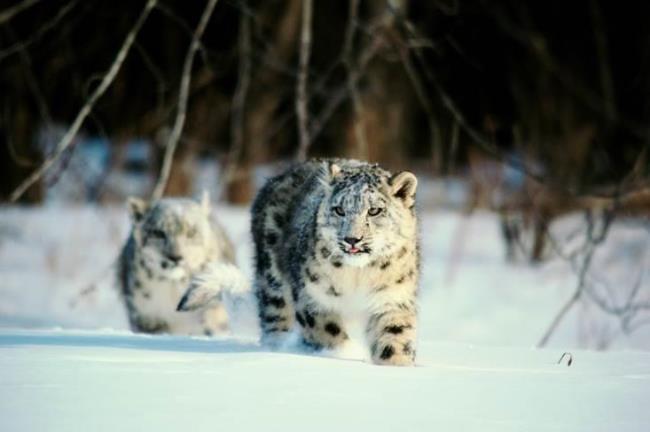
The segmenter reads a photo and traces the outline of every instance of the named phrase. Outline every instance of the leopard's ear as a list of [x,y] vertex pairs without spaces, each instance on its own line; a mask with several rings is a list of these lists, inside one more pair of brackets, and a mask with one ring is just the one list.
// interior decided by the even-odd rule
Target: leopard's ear
[[325,186],[330,186],[335,178],[340,175],[341,169],[339,165],[333,162],[327,161],[322,161],[319,168],[319,172],[317,177],[320,182]]
[[341,170],[340,166],[335,163],[332,163],[329,167],[329,169],[330,177],[333,178],[337,177],[340,174]]
[[146,201],[136,197],[129,197],[127,201],[130,216],[133,223],[137,223],[141,222],[143,218],[149,207],[149,205]]
[[415,196],[417,185],[417,178],[411,172],[403,171],[391,177],[389,181],[392,195],[402,201],[407,208],[412,207],[415,201]]

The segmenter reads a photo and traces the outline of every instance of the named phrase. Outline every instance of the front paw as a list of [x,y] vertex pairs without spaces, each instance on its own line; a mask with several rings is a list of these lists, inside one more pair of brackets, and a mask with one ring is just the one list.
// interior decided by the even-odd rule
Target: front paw
[[207,285],[205,281],[199,277],[193,277],[191,280],[188,288],[177,305],[177,311],[192,311],[210,307],[219,304],[221,299],[221,292]]
[[401,366],[413,366],[415,363],[415,352],[411,347],[408,343],[402,347],[396,344],[388,344],[379,346],[375,344],[372,348],[372,362],[378,365]]

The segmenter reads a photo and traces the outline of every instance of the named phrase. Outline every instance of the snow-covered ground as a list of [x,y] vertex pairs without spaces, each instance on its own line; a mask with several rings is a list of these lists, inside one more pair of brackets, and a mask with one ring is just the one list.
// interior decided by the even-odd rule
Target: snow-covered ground
[[556,364],[562,351],[482,347],[426,341],[420,344],[418,368],[376,367],[364,362],[292,352],[268,352],[253,342],[237,339],[218,340],[140,336],[113,332],[1,331],[0,336],[0,424],[3,431],[215,431],[397,431],[586,431],[648,431],[650,413],[646,407],[650,394],[650,353],[599,353],[574,351],[572,365]]
[[[50,205],[38,208],[0,208],[0,430],[221,430],[367,430],[550,431],[649,431],[650,417],[644,406],[650,398],[650,340],[650,324],[625,335],[618,322],[586,300],[574,307],[551,338],[548,350],[533,349],[559,309],[572,294],[577,280],[565,260],[555,259],[538,266],[505,263],[497,217],[482,211],[466,217],[452,211],[432,209],[434,189],[422,190],[421,224],[423,269],[417,368],[376,367],[364,361],[364,347],[356,340],[339,352],[315,355],[294,350],[273,353],[257,345],[257,330],[252,312],[242,309],[229,339],[132,336],[114,285],[112,265],[129,228],[124,208]],[[618,225],[595,259],[595,277],[620,290],[641,279],[641,292],[647,294],[649,270],[648,229],[625,223]],[[216,212],[238,247],[238,260],[249,276],[252,264],[248,209],[218,206]],[[563,351],[572,351],[573,365],[556,364]],[[602,353],[583,349],[610,348]]]

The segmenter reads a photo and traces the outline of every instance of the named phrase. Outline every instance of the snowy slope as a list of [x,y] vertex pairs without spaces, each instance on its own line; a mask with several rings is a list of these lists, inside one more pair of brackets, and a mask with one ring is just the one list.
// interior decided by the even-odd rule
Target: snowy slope
[[425,342],[420,345],[418,368],[377,367],[361,361],[310,355],[298,352],[269,352],[250,342],[232,339],[217,340],[142,336],[114,332],[16,331],[0,331],[0,429],[4,431],[216,431],[367,431],[589,431],[647,431],[650,418],[646,405],[650,397],[650,353],[599,353],[573,351],[573,365],[557,364],[561,351],[477,347],[468,345]]

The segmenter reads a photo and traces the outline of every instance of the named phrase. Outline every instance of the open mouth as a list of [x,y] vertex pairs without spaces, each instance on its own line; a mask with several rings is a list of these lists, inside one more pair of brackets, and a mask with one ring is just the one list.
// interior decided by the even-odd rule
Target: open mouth
[[350,255],[366,254],[370,253],[370,249],[366,247],[360,247],[352,246],[347,248],[343,247],[342,248],[343,252]]

